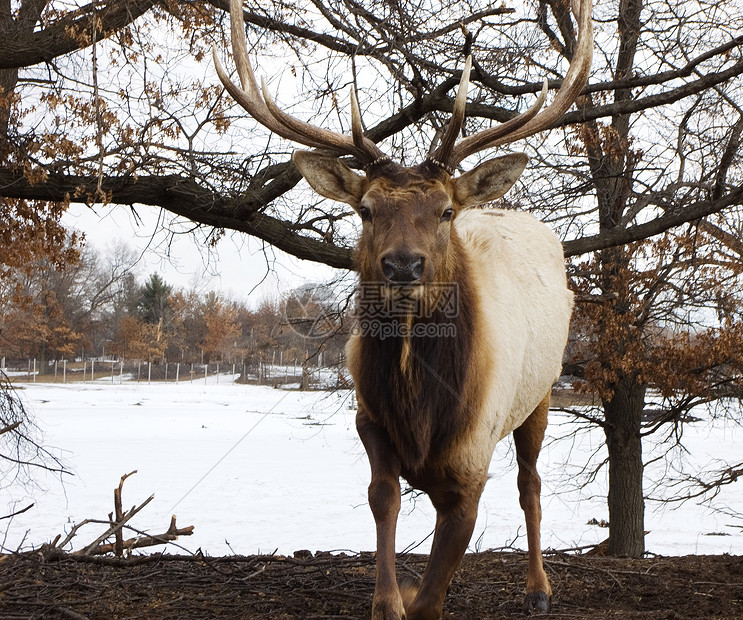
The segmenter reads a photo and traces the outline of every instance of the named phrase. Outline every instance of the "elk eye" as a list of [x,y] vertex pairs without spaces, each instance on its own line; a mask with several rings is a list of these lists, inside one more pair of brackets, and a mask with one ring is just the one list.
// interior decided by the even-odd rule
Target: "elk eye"
[[447,221],[451,221],[452,218],[454,214],[454,210],[450,207],[445,210],[442,214],[440,218],[442,222]]
[[372,217],[372,216],[371,212],[369,208],[365,206],[359,206],[358,211],[359,214],[362,220],[366,222],[371,221]]

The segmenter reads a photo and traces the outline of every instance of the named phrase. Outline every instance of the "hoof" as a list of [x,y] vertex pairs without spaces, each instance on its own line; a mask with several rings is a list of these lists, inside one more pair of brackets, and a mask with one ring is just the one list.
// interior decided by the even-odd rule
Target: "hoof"
[[398,591],[387,597],[381,597],[375,596],[372,608],[372,620],[405,620],[406,618],[402,600]]
[[373,606],[372,616],[372,620],[406,620],[405,612],[395,606],[389,606],[382,604]]
[[535,591],[527,594],[524,601],[523,608],[524,613],[529,615],[536,614],[545,614],[550,612],[550,598],[544,591]]

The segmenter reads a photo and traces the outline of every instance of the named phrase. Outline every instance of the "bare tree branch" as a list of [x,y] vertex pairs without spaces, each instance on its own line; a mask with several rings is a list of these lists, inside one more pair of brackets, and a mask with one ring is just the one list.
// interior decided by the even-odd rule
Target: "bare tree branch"
[[590,252],[617,246],[651,237],[688,222],[692,222],[721,211],[731,206],[743,204],[743,185],[736,188],[718,200],[711,200],[701,201],[661,216],[646,223],[623,229],[614,229],[595,235],[564,242],[565,257],[576,256]]
[[[94,41],[105,38],[133,22],[148,11],[156,4],[155,0],[110,0],[101,8],[98,2],[91,3],[54,21],[47,27],[29,34],[22,32],[6,32],[0,41],[0,69],[21,68],[52,60],[63,55],[92,45]],[[95,31],[90,27],[95,23]]]
[[[191,179],[175,175],[104,177],[101,188],[114,204],[140,204],[160,207],[194,221],[220,228],[226,228],[244,232],[263,240],[296,257],[347,269],[351,268],[351,250],[296,234],[289,223],[262,213],[262,209],[275,198],[292,188],[301,177],[292,164],[264,187],[239,198],[228,198],[204,188]],[[77,195],[94,198],[99,179],[92,175],[87,177],[50,173],[43,182],[30,182],[20,173],[0,169],[0,193],[23,199],[62,201],[70,196]],[[99,197],[91,202],[101,202]]]

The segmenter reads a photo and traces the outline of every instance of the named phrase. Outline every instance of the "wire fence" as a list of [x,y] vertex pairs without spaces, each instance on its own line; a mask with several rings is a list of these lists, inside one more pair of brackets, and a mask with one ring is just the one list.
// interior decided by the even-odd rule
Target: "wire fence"
[[322,389],[351,387],[349,374],[342,365],[322,366],[308,363],[287,365],[259,362],[231,362],[191,363],[175,362],[155,363],[138,360],[129,361],[116,359],[95,359],[76,361],[61,360],[42,364],[36,359],[6,361],[4,357],[0,361],[0,369],[15,383],[94,383],[99,384],[146,383],[161,382],[165,383],[200,382],[206,384],[221,383],[240,383],[291,387],[295,386],[301,389]]

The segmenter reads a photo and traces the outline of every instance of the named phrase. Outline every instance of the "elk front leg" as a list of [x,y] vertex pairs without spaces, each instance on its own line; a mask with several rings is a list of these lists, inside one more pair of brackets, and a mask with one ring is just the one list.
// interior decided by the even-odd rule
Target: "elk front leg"
[[528,567],[526,593],[524,604],[524,612],[548,613],[550,605],[551,588],[543,566],[540,535],[541,513],[540,499],[541,481],[536,469],[536,465],[546,429],[550,398],[549,393],[525,422],[513,432],[518,464],[518,476],[517,481],[520,498],[520,504],[525,514],[528,549]]
[[479,498],[484,484],[475,489],[459,492],[448,492],[441,495],[434,493],[429,494],[437,511],[437,522],[430,557],[418,592],[406,608],[407,620],[438,620],[441,616],[446,592],[453,576],[462,559],[472,535],[476,521]]
[[370,507],[376,523],[377,545],[376,568],[376,580],[372,611],[372,620],[400,620],[405,618],[403,603],[396,579],[395,564],[395,541],[397,520],[401,502],[400,491],[400,463],[385,431],[370,420],[360,406],[356,420],[358,432],[367,453],[371,468],[371,480],[368,493]]

